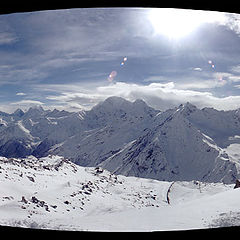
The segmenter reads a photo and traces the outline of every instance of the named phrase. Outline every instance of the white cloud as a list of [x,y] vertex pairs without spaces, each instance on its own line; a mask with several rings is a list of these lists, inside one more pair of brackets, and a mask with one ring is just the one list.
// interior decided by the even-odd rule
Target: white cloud
[[40,101],[34,100],[23,100],[19,101],[10,103],[10,105],[18,105],[20,107],[28,107],[38,105],[43,105],[44,103]]
[[[17,108],[21,108],[23,110],[27,110],[31,107],[37,106],[42,105],[40,106],[44,105],[44,103],[40,101],[32,100],[23,100],[19,101],[10,103],[1,103],[0,106],[0,111],[2,111],[8,113],[13,113]],[[49,108],[53,109],[50,107],[49,107]],[[60,107],[59,108],[60,110]]]
[[232,68],[235,69],[234,72],[235,73],[223,72],[215,72],[213,75],[213,76],[220,84],[225,81],[227,84],[227,82],[230,83],[240,82],[240,71],[238,72],[237,73],[236,68]]
[[231,96],[223,98],[216,97],[212,93],[208,92],[203,92],[191,90],[186,90],[178,89],[172,82],[165,84],[153,83],[146,86],[137,85],[137,84],[118,83],[114,86],[110,87],[103,87],[98,89],[98,93],[101,92],[105,94],[108,93],[116,93],[117,96],[121,96],[126,98],[130,100],[134,100],[138,98],[142,98],[150,105],[156,108],[164,110],[170,108],[168,107],[176,106],[182,103],[188,102],[188,101],[194,104],[200,108],[205,107],[213,107],[220,110],[226,110],[235,109],[240,107],[240,96]]
[[179,89],[196,89],[194,90],[199,89],[208,89],[217,87],[219,84],[214,80],[208,80],[202,81],[204,80],[198,80],[194,79],[193,81],[189,81],[181,83],[176,83],[176,87]]
[[26,94],[27,93],[19,92],[15,94],[18,96],[25,96]]
[[58,90],[62,89],[62,93],[56,96],[48,96],[47,99],[52,101],[52,104],[60,104],[70,110],[70,109],[75,110],[84,108],[88,109],[110,96],[117,96],[122,97],[130,101],[133,101],[137,99],[142,99],[151,106],[157,109],[164,110],[180,105],[181,103],[190,102],[200,108],[207,107],[213,107],[220,110],[226,110],[235,109],[240,107],[240,96],[231,96],[223,98],[216,97],[210,92],[184,89],[180,89],[172,82],[164,84],[162,83],[152,83],[148,85],[142,85],[133,83],[115,82],[117,83],[85,89],[85,91],[79,92],[71,92],[69,87],[68,92],[64,91],[64,85],[59,86]]
[[202,68],[198,67],[193,68],[194,71],[202,71]]
[[233,66],[231,69],[231,70],[234,74],[230,77],[233,82],[240,82],[240,65],[235,65],[237,66]]
[[10,44],[17,41],[17,39],[15,35],[15,34],[8,32],[1,32],[0,35],[0,45],[6,44]]
[[181,81],[176,82],[175,87],[178,89],[192,89],[190,90],[210,89],[223,87],[228,84],[230,85],[240,81],[240,74],[225,72],[213,72],[213,73],[203,76],[207,79],[202,78],[199,76],[194,76],[182,78]]
[[226,15],[227,19],[225,22],[226,26],[227,26],[232,30],[236,32],[238,34],[240,34],[240,15],[238,14],[231,13],[227,13]]
[[167,80],[168,80],[166,76],[158,75],[154,76],[151,76],[144,79],[143,82],[163,82]]
[[12,113],[18,108],[19,108],[26,111],[27,110],[31,107],[37,106],[41,106],[45,104],[44,103],[40,101],[34,100],[20,100],[22,101],[18,101],[9,103],[1,103],[0,106],[0,111],[2,111],[8,113]]
[[233,72],[240,73],[240,65],[235,65],[237,66],[233,66],[231,69]]
[[[1,81],[0,84],[6,84],[4,83],[13,84],[20,83],[24,84],[39,80],[48,76],[48,72],[44,71],[38,67],[31,67],[29,63],[31,62],[26,62],[26,66],[22,67],[17,65],[20,65],[20,59],[18,59],[19,63],[10,65],[0,65],[0,77]],[[26,60],[29,61],[31,60]]]

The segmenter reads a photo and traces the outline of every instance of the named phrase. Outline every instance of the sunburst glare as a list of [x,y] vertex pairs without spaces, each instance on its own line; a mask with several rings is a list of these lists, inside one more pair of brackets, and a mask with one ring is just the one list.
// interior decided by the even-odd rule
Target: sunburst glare
[[225,16],[221,13],[216,12],[200,11],[196,10],[176,9],[169,9],[167,8],[157,9],[158,8],[149,10],[149,19],[152,25],[154,30],[154,34],[159,34],[164,35],[172,39],[176,39],[184,37],[192,32],[196,29],[202,24],[208,22],[217,22],[221,23],[225,21]]

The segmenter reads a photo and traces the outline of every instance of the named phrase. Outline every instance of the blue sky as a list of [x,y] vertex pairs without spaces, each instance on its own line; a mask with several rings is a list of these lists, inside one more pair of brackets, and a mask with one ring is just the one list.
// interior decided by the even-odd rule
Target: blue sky
[[[114,95],[123,97],[131,101],[141,98],[153,107],[164,110],[188,101],[200,107],[212,107],[226,110],[240,108],[240,16],[236,14],[190,10],[177,10],[141,8],[90,8],[88,9],[75,9],[40,11],[35,12],[0,15],[0,110],[10,112],[19,107],[25,109],[33,105],[41,105],[46,108],[56,108],[77,111],[81,109],[88,109],[108,97]],[[114,70],[116,76],[108,78]]]

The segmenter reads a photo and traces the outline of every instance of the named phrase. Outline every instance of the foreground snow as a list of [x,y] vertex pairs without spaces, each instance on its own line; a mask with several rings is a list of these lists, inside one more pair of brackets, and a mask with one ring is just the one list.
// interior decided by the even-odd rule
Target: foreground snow
[[84,168],[62,158],[55,156],[38,159],[31,156],[26,159],[14,159],[0,158],[0,224],[4,226],[17,226],[33,228],[68,230],[115,231],[140,231],[196,229],[237,225],[240,218],[239,205],[240,189],[233,189],[233,185],[226,185],[222,183],[204,183],[196,181],[186,182],[170,182],[109,174],[111,173],[100,168]]

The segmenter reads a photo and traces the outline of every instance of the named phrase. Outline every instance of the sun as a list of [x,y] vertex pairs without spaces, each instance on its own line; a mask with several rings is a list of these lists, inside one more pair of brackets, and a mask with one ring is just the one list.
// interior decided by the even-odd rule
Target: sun
[[205,11],[191,10],[182,9],[166,8],[157,8],[153,9],[150,9],[148,17],[153,27],[155,34],[159,34],[164,35],[172,39],[176,39],[184,37],[188,35],[198,28],[202,23],[206,22],[210,22],[219,21],[221,15],[216,12]]

